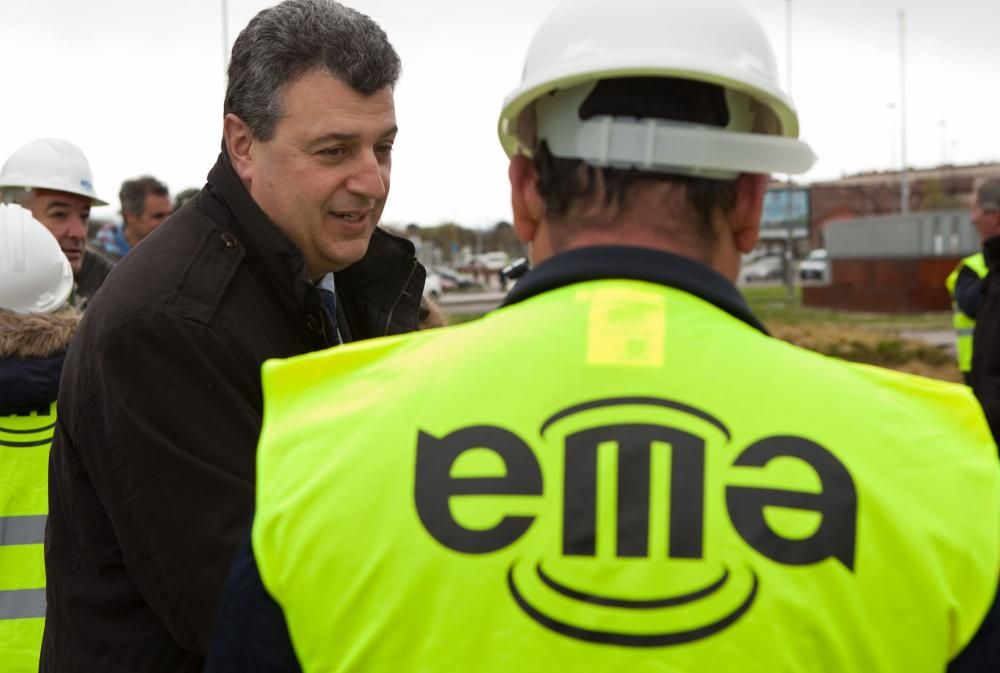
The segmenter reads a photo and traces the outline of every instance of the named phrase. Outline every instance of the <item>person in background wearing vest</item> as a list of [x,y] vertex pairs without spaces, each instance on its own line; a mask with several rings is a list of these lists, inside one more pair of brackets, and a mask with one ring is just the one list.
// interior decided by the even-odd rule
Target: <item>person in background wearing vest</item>
[[[956,332],[956,349],[959,367],[966,382],[970,384],[970,372],[972,364],[973,340],[982,288],[982,282],[987,274],[987,267],[981,251],[962,259],[946,280],[946,287],[952,302],[954,327]],[[971,220],[983,242],[994,236],[1000,235],[1000,179],[978,180],[973,191]]]
[[[983,242],[983,252],[979,257],[982,268],[972,267],[983,279],[973,287],[970,282],[965,294],[971,298],[970,307],[973,312],[962,310],[974,320],[972,325],[974,329],[971,341],[968,345],[971,369],[967,379],[982,406],[995,438],[1000,438],[1000,277],[996,272],[1000,267],[1000,178],[977,181],[972,206],[972,221]],[[962,274],[968,278],[972,272],[963,270]],[[956,327],[959,316],[956,312]],[[960,277],[956,287],[962,283]]]
[[339,344],[418,329],[425,269],[416,261],[413,243],[377,228],[389,191],[393,144],[397,131],[393,92],[402,64],[383,30],[369,17],[330,0],[288,0],[258,13],[234,40],[222,121],[222,151],[203,189],[123,258],[90,306],[67,356],[51,455],[50,511],[46,536],[47,610],[40,669],[48,673],[91,671],[114,673],[202,671],[229,565],[249,523],[254,496],[255,454],[262,416],[261,364],[268,359],[294,356]]
[[123,223],[119,226],[108,224],[98,232],[96,240],[108,257],[114,261],[118,261],[171,215],[172,209],[168,187],[150,175],[123,181],[119,194]]
[[25,209],[16,205],[0,205],[0,673],[35,673],[38,669],[45,610],[45,582],[43,548],[47,504],[48,458],[55,420],[55,403],[65,353],[78,322],[80,314],[67,304],[74,283],[71,266],[53,235]]
[[92,206],[108,205],[96,196],[90,166],[85,155],[76,145],[61,139],[39,139],[26,144],[11,155],[0,170],[0,200],[4,203],[16,203],[30,210],[34,218],[43,223],[56,238],[73,269],[76,286],[72,303],[82,309],[100,288],[113,267],[113,263],[98,252],[87,248],[87,224]]
[[518,673],[642,671],[939,673],[980,669],[996,631],[981,628],[996,596],[1000,554],[1000,462],[981,411],[967,387],[831,359],[770,337],[734,286],[742,256],[756,245],[769,172],[800,174],[814,163],[812,151],[798,139],[798,115],[780,87],[772,49],[757,20],[734,0],[567,0],[541,25],[529,49],[521,83],[505,100],[499,122],[500,140],[508,156],[515,232],[530,245],[534,268],[519,280],[501,308],[478,321],[265,364],[265,415],[258,453],[256,512],[250,544],[236,558],[207,671]]

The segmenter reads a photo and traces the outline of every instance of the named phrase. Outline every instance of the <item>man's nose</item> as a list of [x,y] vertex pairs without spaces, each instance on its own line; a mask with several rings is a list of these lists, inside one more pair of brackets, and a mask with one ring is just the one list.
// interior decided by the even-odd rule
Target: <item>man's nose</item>
[[374,152],[367,152],[358,158],[356,170],[350,180],[345,184],[349,191],[373,200],[381,200],[386,197],[388,189],[388,181],[389,167],[381,163]]
[[70,218],[69,226],[67,232],[67,236],[74,239],[87,240],[87,219],[84,218],[77,214],[72,214]]

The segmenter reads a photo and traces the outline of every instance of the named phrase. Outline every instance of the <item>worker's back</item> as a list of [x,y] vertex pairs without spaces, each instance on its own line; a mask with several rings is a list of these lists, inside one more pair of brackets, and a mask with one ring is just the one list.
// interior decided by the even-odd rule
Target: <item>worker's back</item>
[[268,365],[254,547],[264,584],[283,608],[304,671],[692,671],[941,671],[972,637],[995,595],[1000,544],[995,513],[1000,506],[996,451],[980,411],[965,388],[829,359],[768,337],[750,325],[690,293],[647,282],[602,279],[546,291],[470,324],[438,332],[381,340]]

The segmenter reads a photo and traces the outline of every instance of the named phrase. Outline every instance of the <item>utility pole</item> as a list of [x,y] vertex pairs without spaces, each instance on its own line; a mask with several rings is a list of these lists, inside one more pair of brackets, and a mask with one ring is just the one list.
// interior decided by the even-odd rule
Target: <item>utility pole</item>
[[910,186],[907,165],[907,136],[906,113],[906,40],[905,10],[899,10],[900,41],[900,87],[901,93],[900,102],[901,146],[900,150],[901,158],[901,186],[900,209],[901,214],[909,214]]
[[228,0],[221,0],[222,28],[223,69],[224,84],[227,78],[229,57],[230,56],[229,49],[228,11]]
[[[794,233],[793,190],[792,177],[789,173],[786,177],[786,189],[784,195],[786,199],[786,234],[785,257],[785,275],[787,291],[787,299],[790,304],[794,302],[795,296],[795,276],[793,248],[794,244]],[[792,0],[786,0],[786,44],[787,92],[790,99],[792,94]]]
[[945,119],[938,120],[941,131],[941,165],[944,166],[948,164],[948,154],[947,131],[947,120]]

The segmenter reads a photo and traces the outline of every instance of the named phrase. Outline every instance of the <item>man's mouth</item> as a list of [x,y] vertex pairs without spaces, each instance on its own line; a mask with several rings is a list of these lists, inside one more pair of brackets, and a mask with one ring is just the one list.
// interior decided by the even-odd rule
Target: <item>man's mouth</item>
[[347,222],[358,222],[364,220],[368,215],[370,211],[331,211],[332,215]]

